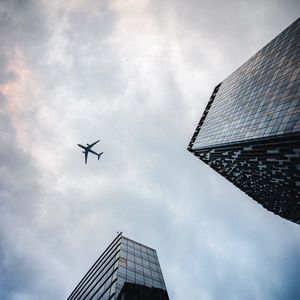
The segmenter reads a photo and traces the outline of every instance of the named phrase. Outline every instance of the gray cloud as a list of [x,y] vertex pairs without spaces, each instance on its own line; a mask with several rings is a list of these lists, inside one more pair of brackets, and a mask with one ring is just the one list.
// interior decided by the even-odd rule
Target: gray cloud
[[[1,252],[0,299],[58,299],[66,297],[118,231],[157,249],[171,299],[299,299],[299,262],[300,232],[298,226],[272,215],[186,151],[186,146],[214,86],[296,18],[298,3],[292,1],[235,2],[206,2],[190,1],[188,5],[182,1],[148,2],[71,1],[67,3],[23,1],[10,1],[1,3],[1,20],[0,33],[5,39],[0,55],[1,121],[0,176]],[[88,166],[83,165],[83,157],[75,144],[89,142],[100,138],[97,150],[104,151],[103,159],[99,162],[91,157]]]

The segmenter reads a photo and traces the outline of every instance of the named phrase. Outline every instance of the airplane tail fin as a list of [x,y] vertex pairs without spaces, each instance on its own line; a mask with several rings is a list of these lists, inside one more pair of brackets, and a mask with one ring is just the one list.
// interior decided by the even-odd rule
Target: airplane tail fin
[[98,159],[99,161],[100,157],[103,153],[102,151],[99,155],[98,153]]

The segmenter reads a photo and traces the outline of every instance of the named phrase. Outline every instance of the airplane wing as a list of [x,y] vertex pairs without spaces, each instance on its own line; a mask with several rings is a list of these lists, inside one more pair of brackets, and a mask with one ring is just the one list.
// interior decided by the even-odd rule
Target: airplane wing
[[89,148],[91,148],[101,140],[97,140],[97,141],[89,145]]
[[85,153],[85,164],[87,164],[88,152],[87,150]]
[[98,155],[99,154],[94,151],[90,149],[89,148],[89,152],[90,152],[98,156]]
[[84,149],[85,149],[85,147],[79,144],[78,145],[78,146]]

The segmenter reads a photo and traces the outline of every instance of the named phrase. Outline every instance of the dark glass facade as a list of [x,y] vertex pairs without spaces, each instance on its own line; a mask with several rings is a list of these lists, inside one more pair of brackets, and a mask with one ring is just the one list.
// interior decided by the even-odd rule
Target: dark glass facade
[[68,298],[68,300],[91,299],[97,299],[106,300],[111,299],[116,300],[125,282],[160,290],[167,295],[166,288],[156,251],[153,249],[118,234],[114,240],[99,258],[80,282]]
[[300,167],[299,162],[300,142],[300,18],[293,23],[222,82],[215,88],[188,147],[190,151],[211,167],[269,210],[287,219],[300,224]]
[[148,287],[144,285],[130,283],[126,281],[118,296],[117,300],[169,300],[169,299],[168,295],[166,290],[161,289],[152,287]]

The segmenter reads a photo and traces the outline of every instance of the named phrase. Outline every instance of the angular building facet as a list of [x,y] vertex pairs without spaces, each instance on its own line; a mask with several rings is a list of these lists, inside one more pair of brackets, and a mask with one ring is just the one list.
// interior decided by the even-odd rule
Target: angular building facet
[[113,241],[98,259],[83,278],[68,298],[68,300],[90,299],[109,300],[107,299],[118,300],[145,300],[149,299],[156,300],[169,300],[165,284],[156,251],[153,249],[125,237],[120,233]]
[[188,147],[188,150],[255,200],[268,210],[288,220],[300,224],[300,162],[299,158],[300,148],[300,19],[299,18],[222,82],[216,86],[197,127]]

